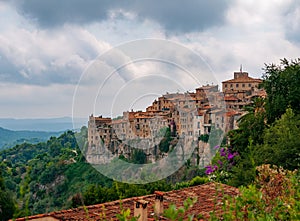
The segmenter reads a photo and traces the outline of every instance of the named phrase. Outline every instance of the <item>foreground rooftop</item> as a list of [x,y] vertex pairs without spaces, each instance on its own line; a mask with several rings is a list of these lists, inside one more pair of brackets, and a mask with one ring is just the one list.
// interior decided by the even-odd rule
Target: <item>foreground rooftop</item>
[[17,221],[34,220],[46,221],[59,220],[118,220],[116,215],[120,213],[122,208],[131,210],[131,216],[141,213],[139,220],[154,220],[155,216],[159,220],[166,220],[162,215],[162,211],[159,212],[156,208],[163,208],[165,211],[171,204],[175,204],[177,208],[184,206],[182,202],[188,198],[197,198],[196,203],[187,212],[187,214],[193,214],[197,217],[202,217],[202,221],[208,219],[210,212],[215,211],[216,215],[222,213],[222,200],[225,194],[234,197],[239,193],[237,188],[222,184],[211,182],[206,184],[165,192],[155,192],[155,194],[130,198],[94,205],[65,210],[58,211],[21,218],[16,219]]

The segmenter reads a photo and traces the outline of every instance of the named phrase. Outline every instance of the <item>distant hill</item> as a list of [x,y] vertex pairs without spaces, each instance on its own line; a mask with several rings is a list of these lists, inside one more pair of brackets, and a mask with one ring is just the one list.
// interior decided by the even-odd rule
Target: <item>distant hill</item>
[[25,142],[34,144],[37,143],[48,140],[51,136],[57,136],[61,134],[63,132],[55,132],[35,131],[28,131],[24,130],[20,131],[14,131],[6,129],[0,127],[0,150],[2,149],[6,149],[14,146],[17,144],[25,143]]
[[[84,128],[81,133],[75,138],[74,132],[70,131],[65,132],[58,137],[51,137],[48,141],[35,144],[24,143],[8,149],[0,151],[0,171],[4,180],[6,188],[13,193],[21,212],[15,215],[22,217],[28,215],[27,211],[32,214],[46,213],[52,211],[70,208],[72,204],[72,197],[78,193],[80,193],[91,184],[102,186],[111,186],[113,182],[94,169],[90,164],[86,163],[77,143],[81,144],[86,143],[87,135],[87,128]],[[28,208],[25,206],[28,201]],[[19,194],[23,192],[24,195]]]
[[75,129],[79,129],[83,126],[86,126],[87,124],[88,119],[82,118],[77,118],[73,120],[72,119],[71,117],[63,117],[59,118],[37,119],[24,119],[4,118],[0,118],[0,127],[6,128],[6,129],[18,131],[22,130],[37,131],[55,131],[55,132],[59,131],[63,131]]

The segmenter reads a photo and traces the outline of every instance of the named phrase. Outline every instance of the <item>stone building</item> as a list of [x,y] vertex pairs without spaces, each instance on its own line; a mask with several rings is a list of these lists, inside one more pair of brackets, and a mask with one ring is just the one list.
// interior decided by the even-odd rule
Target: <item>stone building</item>
[[263,80],[250,77],[248,73],[244,72],[240,71],[242,72],[234,72],[234,79],[227,80],[222,82],[222,89],[225,94],[232,94],[236,95],[239,99],[242,99],[249,95],[256,89],[257,89],[262,82],[262,81]]
[[225,81],[222,82],[222,88],[224,95],[224,99],[228,109],[240,110],[247,105],[248,105],[252,102],[252,98],[258,96],[262,96],[262,94],[265,94],[263,89],[258,88],[262,82],[262,80],[260,79],[249,77],[249,73],[241,71],[239,72],[234,72],[234,78],[229,80]]
[[[187,139],[191,142],[197,142],[200,136],[204,134],[210,134],[213,129],[221,129],[224,133],[237,128],[237,120],[244,112],[243,107],[251,103],[253,97],[263,97],[266,95],[263,89],[258,89],[263,80],[249,77],[248,72],[239,72],[234,72],[234,77],[233,79],[222,82],[222,92],[220,92],[217,85],[207,85],[196,88],[195,92],[175,93],[167,93],[155,99],[151,105],[147,107],[145,112],[141,111],[125,111],[122,116],[115,119],[90,116],[89,121],[88,131],[89,153],[100,154],[103,149],[102,145],[109,147],[113,153],[120,154],[129,153],[128,146],[134,143],[141,146],[149,145],[152,146],[157,146],[162,138],[160,132],[162,128],[170,128],[172,136],[178,139],[182,138]],[[152,151],[148,149],[148,155]],[[151,156],[153,160],[156,156]],[[102,157],[99,155],[97,159]],[[125,152],[124,148],[127,148]]]

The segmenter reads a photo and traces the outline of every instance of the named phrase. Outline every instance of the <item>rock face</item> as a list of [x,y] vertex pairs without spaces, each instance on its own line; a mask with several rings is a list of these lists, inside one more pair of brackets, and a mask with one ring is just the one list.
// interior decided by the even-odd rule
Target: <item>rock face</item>
[[181,162],[189,160],[190,164],[194,166],[204,167],[209,164],[211,160],[215,153],[210,146],[210,144],[202,141],[196,141],[192,139],[181,139],[175,138],[170,141],[169,147],[169,152],[163,152],[159,147],[159,143],[157,146],[157,142],[149,139],[127,140],[126,143],[116,139],[112,139],[106,142],[100,141],[100,145],[90,146],[88,147],[85,156],[88,162],[92,164],[105,164],[109,163],[114,159],[122,157],[130,161],[134,161],[133,157],[135,151],[142,151],[145,155],[145,163],[154,163],[158,161],[167,157],[171,153],[175,152],[176,158]]

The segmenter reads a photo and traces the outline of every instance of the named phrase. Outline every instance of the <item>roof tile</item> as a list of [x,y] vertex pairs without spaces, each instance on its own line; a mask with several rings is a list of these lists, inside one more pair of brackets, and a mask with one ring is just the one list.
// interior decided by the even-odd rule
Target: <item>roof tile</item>
[[[187,213],[196,215],[201,214],[206,219],[208,218],[211,211],[215,210],[218,215],[222,212],[221,208],[222,198],[225,195],[234,196],[238,194],[238,189],[227,185],[210,182],[206,184],[201,185],[168,192],[164,192],[157,191],[156,194],[163,194],[164,198],[163,206],[166,210],[170,204],[175,204],[177,208],[183,206],[183,201],[189,197],[192,198],[197,198],[197,200],[193,207],[189,209]],[[46,214],[41,214],[32,216],[25,218],[18,218],[17,221],[34,220],[43,217],[51,217],[60,220],[92,220],[103,220],[104,217],[109,220],[117,220],[116,215],[121,212],[120,203],[122,201],[122,207],[126,209],[129,208],[131,211],[131,215],[133,215],[134,200],[141,200],[148,201],[148,220],[153,220],[155,196],[155,194],[138,197],[134,197],[101,204],[75,208],[73,209],[57,211]],[[160,220],[166,220],[162,216]]]

